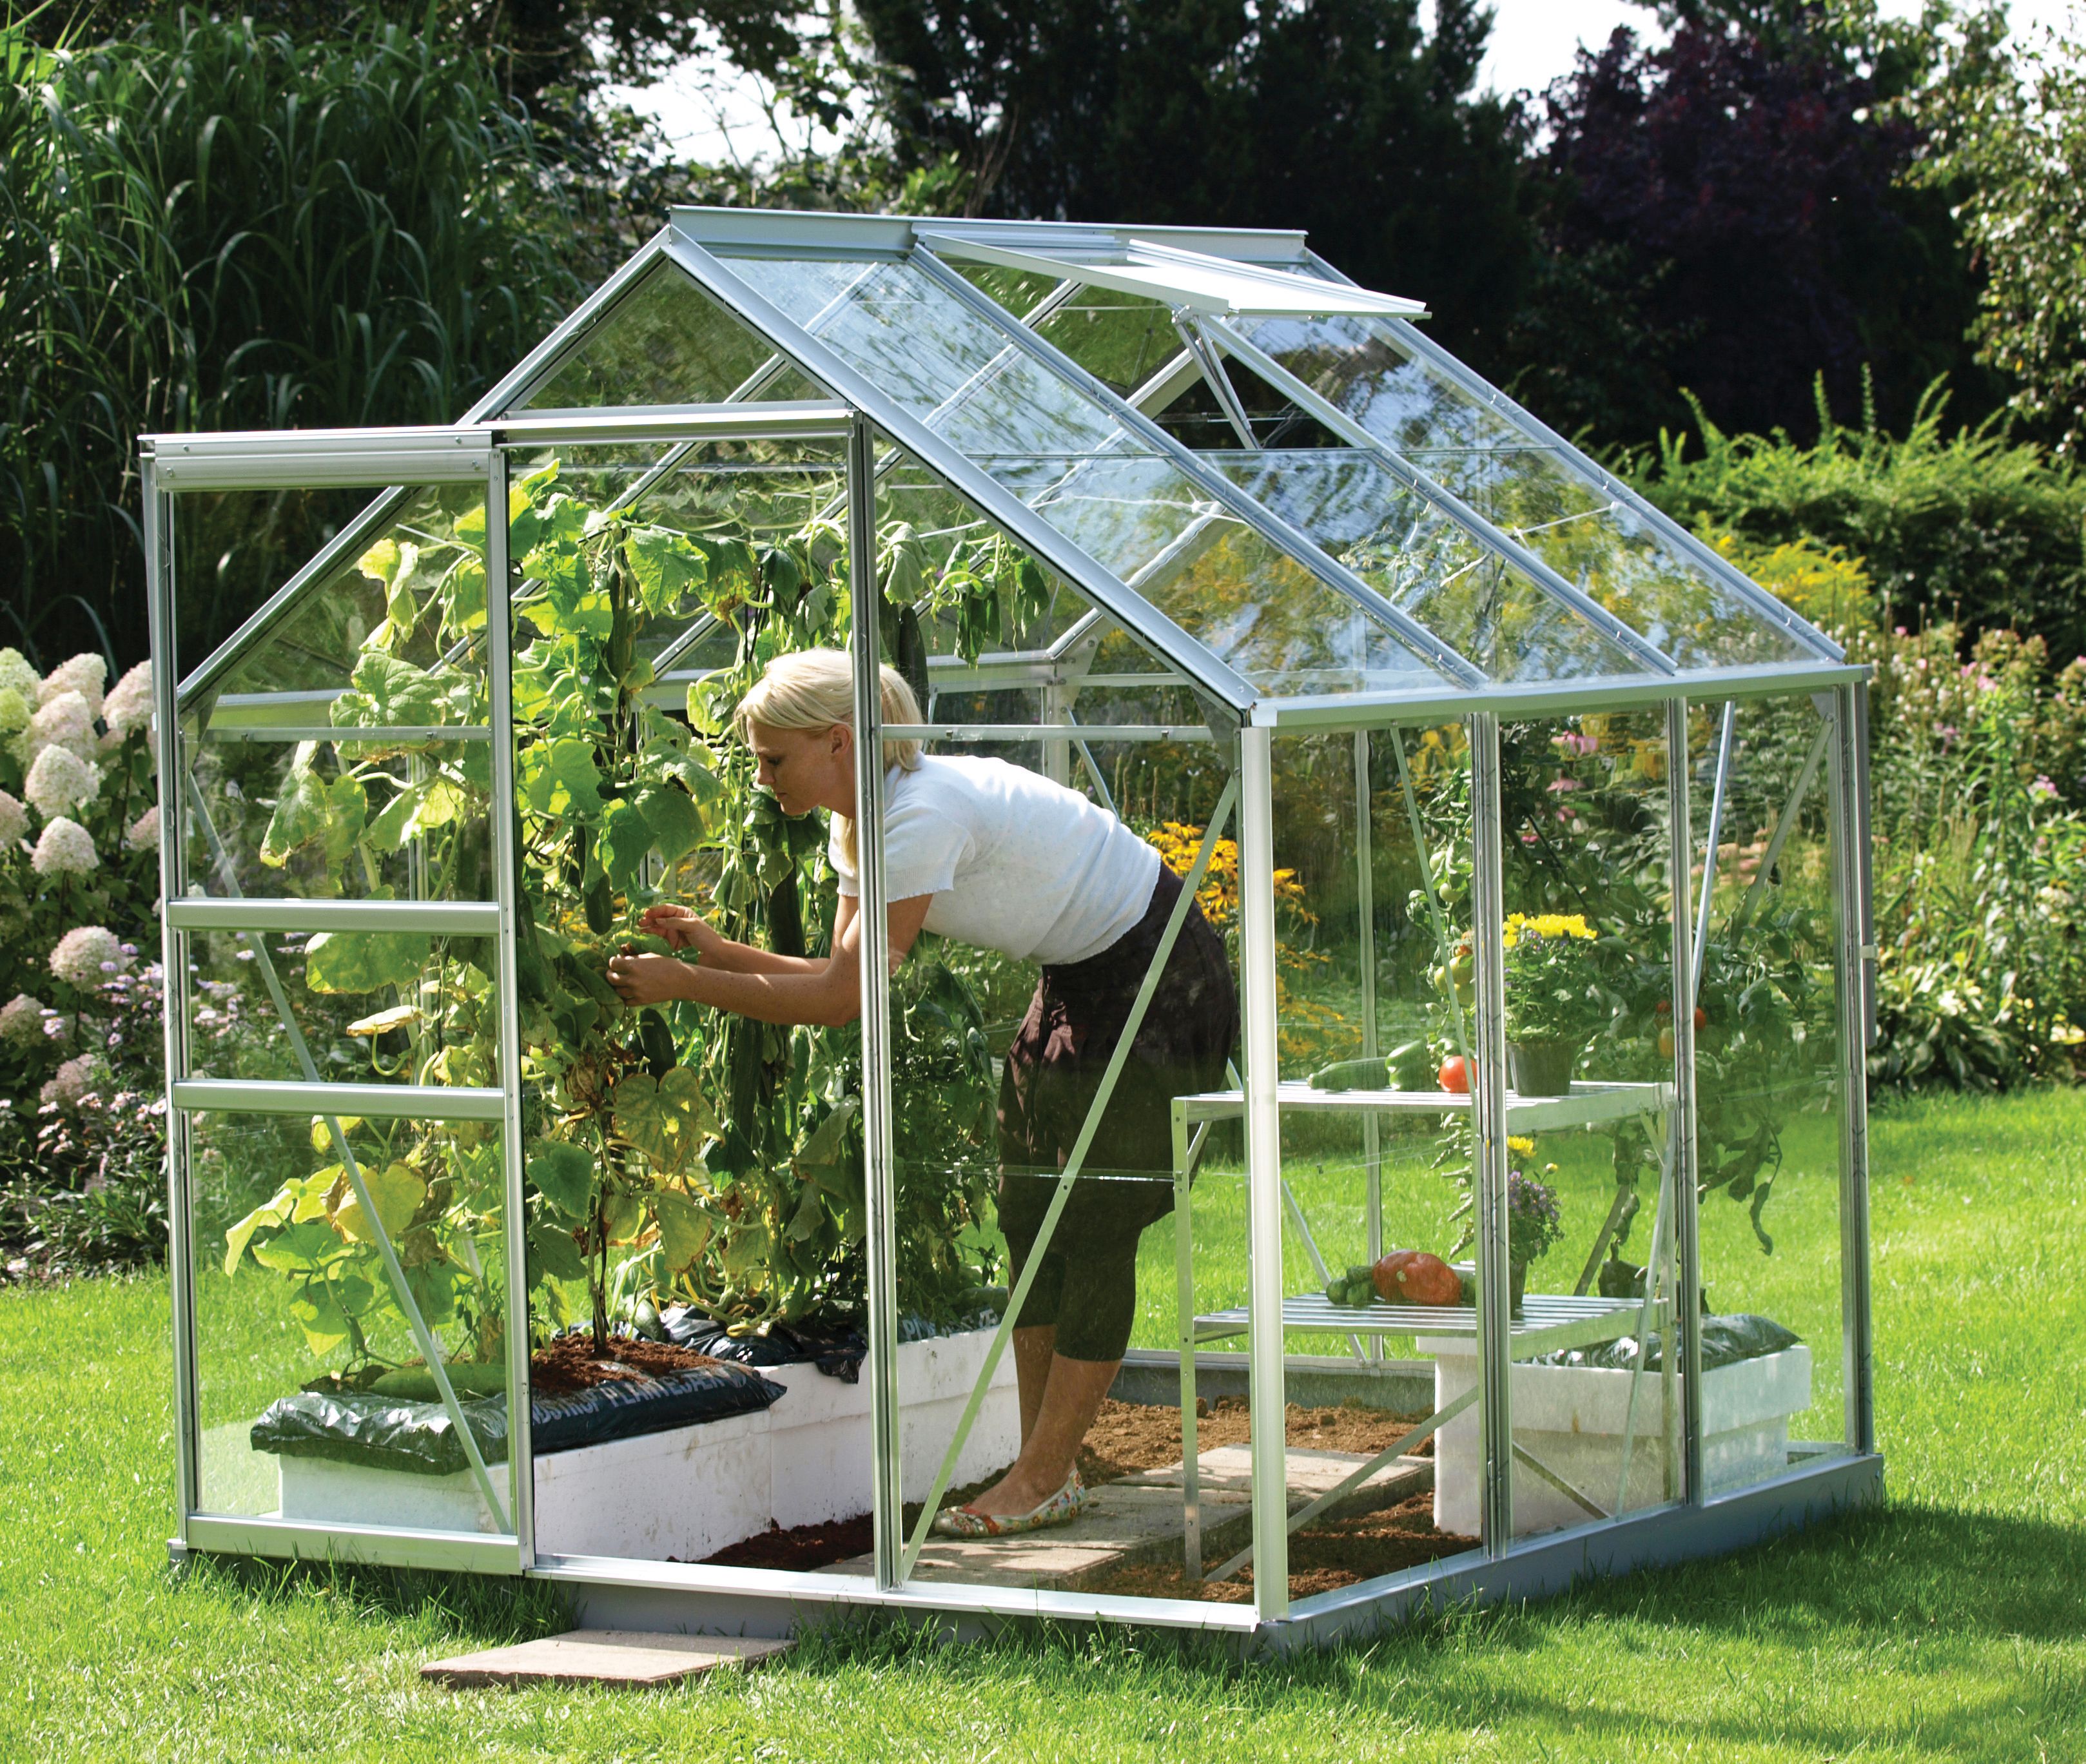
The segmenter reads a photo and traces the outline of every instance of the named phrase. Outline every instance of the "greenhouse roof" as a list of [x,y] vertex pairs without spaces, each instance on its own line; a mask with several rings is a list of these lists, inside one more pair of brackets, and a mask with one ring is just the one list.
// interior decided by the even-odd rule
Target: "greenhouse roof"
[[[455,473],[483,445],[581,415],[636,441],[648,424],[743,403],[751,412],[852,407],[1215,704],[1254,721],[1294,723],[1661,697],[1716,697],[1851,678],[1841,649],[1733,565],[1424,336],[1420,303],[1354,287],[1290,232],[696,209],[675,209],[670,223],[451,431]],[[295,601],[296,581],[183,687],[185,697]]]

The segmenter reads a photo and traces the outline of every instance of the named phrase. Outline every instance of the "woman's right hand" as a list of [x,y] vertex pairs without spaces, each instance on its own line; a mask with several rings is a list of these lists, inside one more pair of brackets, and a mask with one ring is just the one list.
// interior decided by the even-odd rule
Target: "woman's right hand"
[[679,903],[661,902],[647,908],[640,918],[641,930],[662,938],[675,951],[694,946],[700,956],[709,957],[723,941],[722,935],[691,909]]

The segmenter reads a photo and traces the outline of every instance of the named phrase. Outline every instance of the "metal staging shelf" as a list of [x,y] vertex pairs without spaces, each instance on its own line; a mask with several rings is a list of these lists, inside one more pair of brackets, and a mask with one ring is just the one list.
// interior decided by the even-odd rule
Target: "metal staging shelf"
[[[1510,1357],[1526,1361],[1541,1354],[1614,1340],[1630,1333],[1642,1310],[1641,1299],[1530,1293],[1511,1326]],[[1282,1314],[1284,1332],[1476,1339],[1478,1313],[1473,1306],[1434,1306],[1375,1302],[1365,1307],[1336,1306],[1322,1294],[1305,1294],[1284,1300]],[[1249,1326],[1248,1308],[1239,1306],[1195,1316],[1196,1344],[1245,1334]]]
[[[1532,1132],[1599,1123],[1663,1110],[1673,1104],[1673,1085],[1664,1082],[1610,1083],[1577,1080],[1564,1097],[1523,1097],[1509,1093],[1505,1101],[1508,1127]],[[1283,1110],[1356,1111],[1374,1114],[1470,1112],[1473,1100],[1467,1093],[1319,1089],[1293,1080],[1277,1086],[1277,1104]],[[1242,1089],[1192,1094],[1179,1099],[1188,1124],[1242,1117],[1245,1109]]]

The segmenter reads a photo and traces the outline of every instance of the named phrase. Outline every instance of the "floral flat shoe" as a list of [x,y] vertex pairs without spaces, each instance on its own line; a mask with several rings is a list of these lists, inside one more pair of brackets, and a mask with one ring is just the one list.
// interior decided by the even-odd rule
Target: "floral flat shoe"
[[931,1528],[937,1536],[973,1539],[1008,1536],[1068,1524],[1087,1503],[1088,1496],[1078,1468],[1075,1468],[1063,1485],[1036,1507],[1023,1514],[999,1515],[979,1514],[965,1506],[947,1507],[937,1515]]

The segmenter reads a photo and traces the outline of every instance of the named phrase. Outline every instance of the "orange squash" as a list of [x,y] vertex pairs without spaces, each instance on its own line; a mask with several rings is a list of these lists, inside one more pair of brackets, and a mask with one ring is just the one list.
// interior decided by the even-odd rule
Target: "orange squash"
[[1454,1271],[1441,1259],[1427,1252],[1399,1251],[1389,1253],[1374,1265],[1373,1282],[1379,1297],[1388,1302],[1436,1306],[1454,1306],[1461,1300],[1461,1283]]

